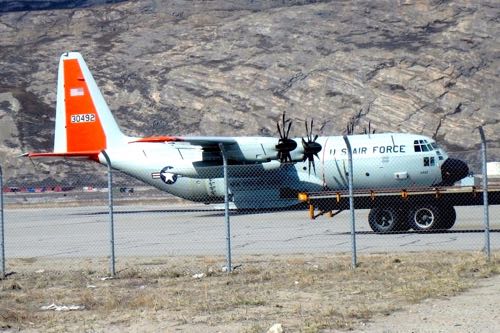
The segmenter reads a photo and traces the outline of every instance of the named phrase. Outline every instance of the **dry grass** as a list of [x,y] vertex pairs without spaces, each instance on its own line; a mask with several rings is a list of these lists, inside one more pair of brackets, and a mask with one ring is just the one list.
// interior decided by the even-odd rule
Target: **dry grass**
[[[252,332],[263,332],[275,322],[281,322],[291,332],[317,332],[323,329],[349,329],[376,315],[390,313],[409,303],[414,303],[430,297],[443,297],[456,294],[472,286],[477,279],[500,273],[500,259],[497,253],[488,264],[482,254],[444,252],[431,254],[425,253],[359,256],[360,266],[354,270],[350,267],[350,256],[341,255],[278,257],[247,257],[237,263],[243,265],[231,274],[223,273],[219,268],[224,262],[223,258],[192,257],[184,258],[128,258],[122,266],[119,261],[117,279],[102,280],[108,263],[103,259],[82,261],[21,259],[8,261],[8,268],[17,272],[1,282],[0,311],[1,327],[7,327],[49,332],[92,331],[108,331],[112,327],[130,327],[139,323],[142,331],[173,331],[175,327],[180,330],[213,332],[231,327],[231,331]],[[42,311],[39,307],[53,303],[67,305],[85,305],[85,311],[59,312]],[[202,279],[193,279],[192,274],[205,273]],[[44,267],[44,272],[35,272]]]

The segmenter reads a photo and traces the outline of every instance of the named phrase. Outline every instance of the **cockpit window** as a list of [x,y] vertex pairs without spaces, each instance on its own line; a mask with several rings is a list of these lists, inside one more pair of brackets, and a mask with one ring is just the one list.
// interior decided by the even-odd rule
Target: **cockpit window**
[[432,143],[430,144],[426,141],[428,140],[414,140],[414,151],[417,152],[422,152],[433,151],[435,148],[433,144]]

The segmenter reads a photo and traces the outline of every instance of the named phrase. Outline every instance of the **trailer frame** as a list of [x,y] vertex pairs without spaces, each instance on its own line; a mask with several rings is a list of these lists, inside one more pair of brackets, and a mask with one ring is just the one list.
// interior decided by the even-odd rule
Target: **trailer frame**
[[[484,199],[483,190],[474,186],[452,187],[419,188],[403,189],[354,190],[353,194],[353,203],[355,209],[370,209],[379,208],[396,209],[406,214],[410,210],[415,207],[436,207],[440,210],[446,210],[445,213],[455,215],[454,206],[472,206],[483,205]],[[313,220],[320,216],[327,214],[333,216],[344,210],[349,209],[349,193],[347,189],[335,191],[307,192],[300,192],[297,200],[308,205],[309,217]],[[489,185],[488,191],[488,205],[500,205],[500,184]],[[413,228],[421,230],[426,228],[419,228],[418,225]],[[450,227],[454,225],[454,220]],[[435,230],[436,226],[431,228]]]

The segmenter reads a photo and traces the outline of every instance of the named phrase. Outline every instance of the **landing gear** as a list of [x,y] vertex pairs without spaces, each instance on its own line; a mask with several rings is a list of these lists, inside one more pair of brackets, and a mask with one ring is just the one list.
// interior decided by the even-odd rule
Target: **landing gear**
[[385,233],[401,231],[408,231],[410,228],[405,219],[404,218],[404,210],[398,209],[391,207],[375,207],[370,210],[369,217],[369,223],[372,230],[377,233]]

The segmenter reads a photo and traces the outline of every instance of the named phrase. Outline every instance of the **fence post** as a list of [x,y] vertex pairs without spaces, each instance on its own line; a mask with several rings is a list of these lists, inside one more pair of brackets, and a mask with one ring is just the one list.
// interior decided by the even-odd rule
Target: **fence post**
[[3,173],[1,165],[0,168],[0,239],[1,245],[0,243],[1,250],[0,248],[1,254],[1,277],[4,278],[6,273],[5,270],[5,246],[4,239],[5,241],[4,232],[4,222],[3,189]]
[[343,138],[346,144],[348,152],[348,164],[349,172],[348,170],[349,198],[349,203],[351,219],[351,232],[352,254],[352,268],[357,268],[357,256],[356,239],[355,216],[354,208],[353,187],[353,170],[352,151],[348,137],[344,134]]
[[225,217],[226,233],[227,255],[227,272],[232,272],[231,253],[231,236],[230,227],[229,204],[228,181],[228,173],[227,158],[225,154],[223,143],[219,143],[219,148],[220,148],[223,160],[223,164],[224,186],[224,201]]
[[484,250],[486,254],[488,261],[491,259],[490,244],[490,233],[489,214],[488,191],[487,161],[487,152],[486,141],[484,133],[482,126],[478,127],[480,133],[481,139],[482,166],[482,170],[483,178],[482,176],[483,204],[483,218],[485,233],[485,245]]
[[112,182],[112,173],[111,162],[109,157],[105,150],[102,150],[102,153],[106,160],[108,172],[108,204],[109,208],[110,228],[110,249],[111,253],[110,260],[110,272],[113,277],[116,273],[115,268],[115,256],[114,225],[113,202],[113,196],[112,189],[113,191]]

